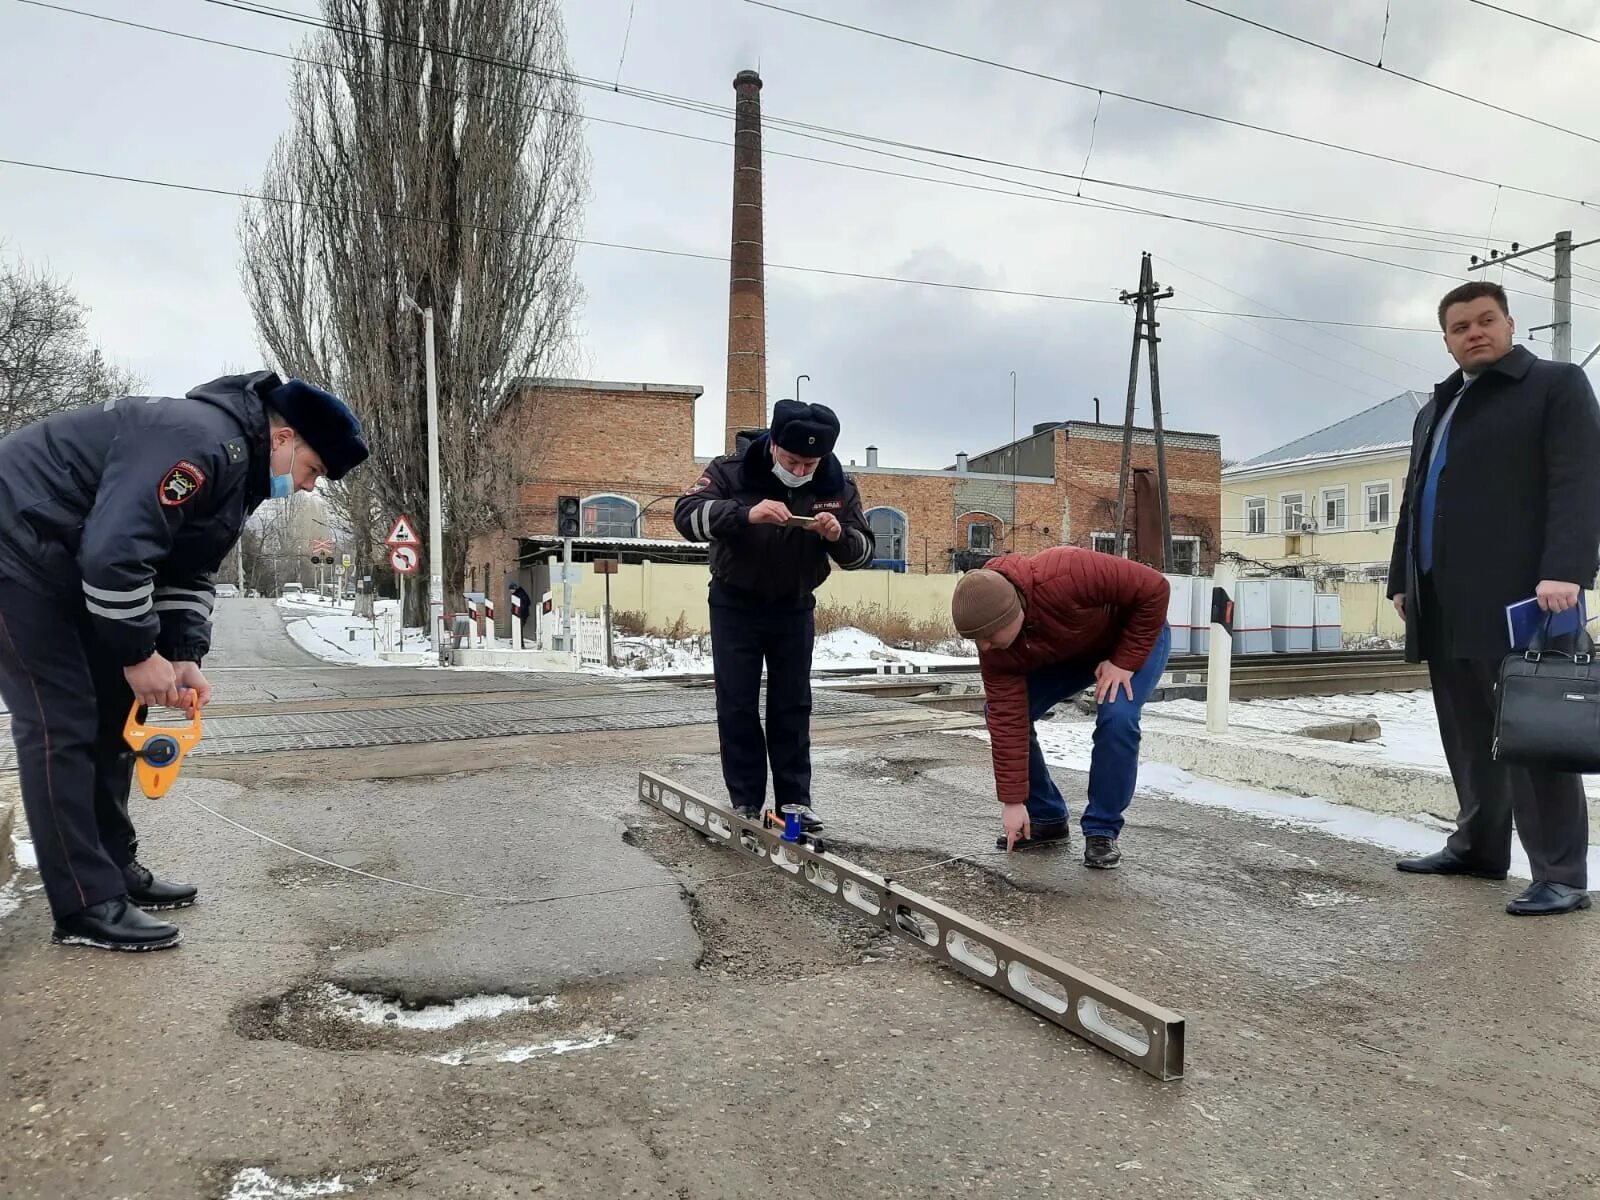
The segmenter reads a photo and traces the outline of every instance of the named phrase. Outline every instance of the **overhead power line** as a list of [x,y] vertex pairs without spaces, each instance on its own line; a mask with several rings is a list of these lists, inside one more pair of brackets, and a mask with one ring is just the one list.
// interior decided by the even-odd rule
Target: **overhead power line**
[[[825,25],[1012,73],[1085,91],[1098,93],[1137,104],[1210,121],[1442,176],[1561,201],[1588,208],[1600,206],[1584,199],[1525,187],[1347,145],[1099,86],[983,57],[790,8],[765,0],[742,0],[747,4]],[[212,3],[229,4],[231,0],[207,0]]]
[[[0,165],[193,193],[343,213],[351,216],[439,226],[523,238],[545,238],[591,247],[725,264],[730,260],[724,255],[535,232],[525,229],[326,204],[235,189],[148,178],[0,157]],[[907,277],[796,264],[766,262],[766,269],[815,275],[1038,300],[1121,307],[1121,300]],[[1195,309],[1211,315],[1248,316],[1300,324],[1414,333],[1434,333],[1431,329],[1386,324],[1240,313],[1215,313],[1209,309]],[[1172,312],[1190,311],[1178,308],[1167,308]]]
[[1600,46],[1600,38],[1557,24],[1483,0],[1467,0],[1467,2],[1537,26],[1595,44]]
[[1569,136],[1600,145],[1600,138],[1523,113],[1384,65],[1381,61],[1370,61],[1356,55],[1213,5],[1201,0],[1182,0],[1187,4],[1347,61],[1394,76],[1430,90]]
[[[1295,238],[1402,250],[1415,253],[1454,255],[1479,243],[1463,240],[1469,235],[1436,235],[1436,231],[1404,232],[1412,227],[1331,217],[1291,209],[1237,202],[1083,176],[1081,181],[1181,200],[1273,214],[1355,230],[1372,226],[1393,236],[1436,242],[1436,246],[1355,238],[1290,229],[1223,222],[1129,205],[978,170],[939,163],[878,148],[889,143],[925,152],[950,156],[953,152],[871,137],[868,147],[799,130],[826,128],[793,121],[797,128],[781,130],[797,137],[940,170],[1007,184],[1008,188],[997,188],[771,149],[769,155],[888,177],[1016,198],[1051,201],[1188,224],[1305,249],[1328,251],[1328,247],[1307,244]],[[228,48],[324,69],[360,75],[407,87],[414,83],[384,73],[138,23],[35,0],[17,0],[26,5],[84,17],[218,47]],[[542,105],[525,104],[521,106],[598,123],[717,146],[732,145],[724,140]],[[1451,279],[1453,275],[1360,254],[1332,251],[1354,260]],[[728,115],[711,105],[682,98],[658,97],[686,110],[721,116]],[[453,96],[474,96],[469,91],[432,84],[419,86]],[[1021,164],[1004,164],[1018,170],[1068,176]],[[859,138],[866,136],[838,130],[840,137]]]
[[[1433,243],[1442,254],[1483,249],[1477,235],[1228,199],[1043,168],[881,138],[768,115],[763,122],[773,132],[932,168],[1003,182],[1016,187],[1037,188],[1041,185],[1000,175],[954,167],[876,148],[887,146],[1054,177],[1073,182],[1243,211]],[[15,0],[19,4],[211,46],[384,81],[396,86],[415,87],[455,97],[478,98],[477,92],[405,79],[363,68],[99,14],[41,0]],[[732,146],[731,141],[543,105],[518,102],[521,108],[580,118],[589,122],[723,147]],[[732,120],[733,110],[663,93],[639,94],[612,85],[607,90],[700,114]],[[928,179],[847,163],[766,148],[767,155],[910,179]],[[1435,252],[1402,243],[1383,243],[1420,252]],[[1087,203],[1099,202],[1072,192]],[[1287,234],[1299,231],[1273,230]]]

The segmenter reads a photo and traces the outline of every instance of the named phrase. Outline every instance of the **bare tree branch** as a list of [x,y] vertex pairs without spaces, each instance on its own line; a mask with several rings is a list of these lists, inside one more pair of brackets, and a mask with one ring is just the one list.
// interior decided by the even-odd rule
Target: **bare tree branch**
[[137,391],[144,384],[137,375],[108,363],[99,348],[90,344],[85,328],[86,309],[68,285],[41,270],[29,268],[19,261],[0,261],[0,437],[59,411]]
[[421,322],[398,308],[401,289],[435,312],[447,595],[460,594],[470,539],[504,524],[511,511],[516,455],[529,453],[538,433],[519,427],[521,406],[504,406],[520,379],[558,373],[568,360],[581,293],[573,267],[588,173],[575,85],[570,82],[559,0],[324,0],[324,17],[336,30],[314,34],[306,56],[337,67],[298,66],[291,89],[293,124],[266,165],[264,194],[282,202],[251,203],[241,215],[242,276],[264,350],[278,371],[331,386],[349,399],[366,425],[373,459],[334,496],[340,522],[349,528],[364,572],[383,526],[402,510],[427,534],[426,404]]

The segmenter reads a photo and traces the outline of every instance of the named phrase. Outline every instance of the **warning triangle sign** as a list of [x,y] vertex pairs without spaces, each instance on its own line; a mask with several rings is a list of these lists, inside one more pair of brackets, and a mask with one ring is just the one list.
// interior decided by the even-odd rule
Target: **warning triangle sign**
[[420,546],[420,540],[408,516],[400,514],[384,543],[389,546],[394,547],[405,545]]

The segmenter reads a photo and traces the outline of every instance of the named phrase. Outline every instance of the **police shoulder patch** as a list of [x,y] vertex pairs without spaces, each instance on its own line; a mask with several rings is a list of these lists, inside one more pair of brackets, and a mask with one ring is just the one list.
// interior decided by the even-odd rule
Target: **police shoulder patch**
[[163,477],[158,489],[158,498],[162,506],[173,507],[179,506],[190,500],[206,482],[206,475],[198,466],[187,460],[179,460]]
[[704,475],[689,489],[691,493],[697,493],[709,487],[711,482],[708,476]]

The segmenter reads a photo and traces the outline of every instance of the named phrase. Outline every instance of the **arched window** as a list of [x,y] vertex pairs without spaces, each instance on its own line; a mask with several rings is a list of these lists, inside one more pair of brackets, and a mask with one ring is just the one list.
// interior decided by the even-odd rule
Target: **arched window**
[[632,500],[613,494],[591,496],[583,500],[581,506],[582,534],[587,537],[602,537],[631,538],[637,536],[639,506]]
[[905,514],[897,509],[886,507],[878,507],[867,511],[866,516],[876,541],[875,560],[904,561],[906,556],[907,534],[907,520]]

